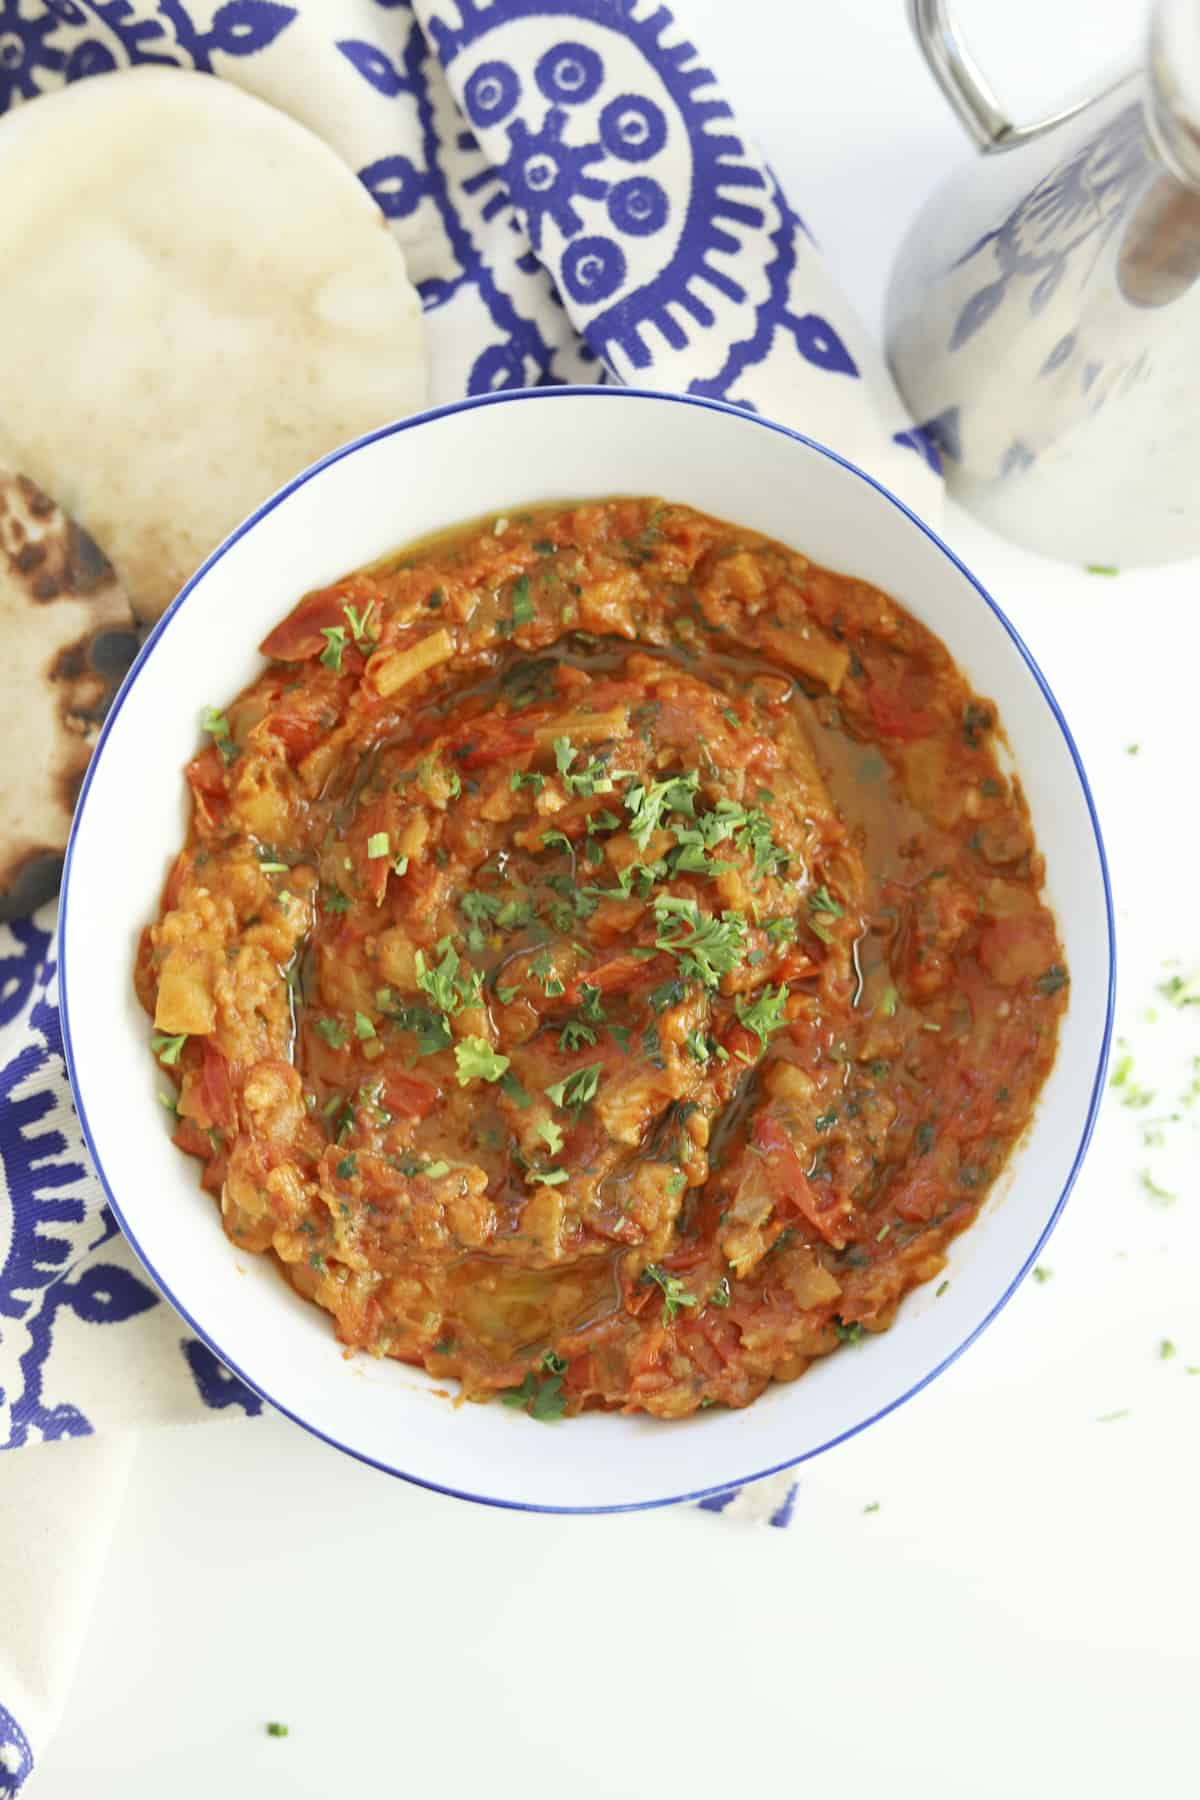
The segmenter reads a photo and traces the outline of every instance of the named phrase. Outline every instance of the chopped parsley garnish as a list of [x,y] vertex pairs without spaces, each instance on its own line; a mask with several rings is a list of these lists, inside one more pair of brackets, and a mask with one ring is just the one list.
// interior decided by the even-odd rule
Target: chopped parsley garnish
[[409,1154],[396,1158],[391,1156],[387,1160],[402,1174],[408,1177],[424,1176],[433,1180],[449,1173],[450,1164],[443,1160],[433,1160],[417,1155]]
[[738,834],[739,847],[753,856],[753,869],[756,876],[777,873],[786,868],[790,859],[788,853],[774,839],[770,822],[766,815],[757,810],[750,813]]
[[835,1315],[833,1322],[839,1342],[857,1344],[863,1339],[864,1329],[861,1323],[857,1321],[846,1323]]
[[569,1179],[568,1171],[561,1168],[553,1167],[548,1169],[540,1170],[530,1169],[526,1171],[526,1179],[530,1184],[552,1186],[564,1183]]
[[740,999],[736,1002],[737,1015],[741,1024],[758,1037],[761,1047],[765,1050],[772,1034],[786,1023],[784,1011],[788,997],[786,984],[781,984],[774,994],[765,989],[751,1005],[744,1005]]
[[607,767],[607,756],[602,754],[592,758],[578,771],[571,772],[577,753],[568,736],[554,739],[553,745],[557,770],[568,793],[591,798],[594,794],[612,791],[615,779]]
[[338,1180],[347,1181],[353,1178],[357,1172],[357,1160],[354,1153],[349,1153],[337,1162],[335,1174]]
[[450,1047],[452,1035],[445,1015],[420,1004],[412,1004],[391,1000],[385,1005],[377,994],[377,1004],[403,1029],[411,1032],[416,1036],[418,1054],[422,1056],[435,1054]]
[[897,988],[893,985],[889,985],[884,991],[880,998],[877,1009],[883,1017],[893,1017],[898,1009],[900,996]]
[[537,1128],[537,1134],[546,1145],[551,1155],[556,1155],[562,1150],[564,1141],[563,1134],[560,1126],[553,1120],[540,1122]]
[[564,984],[557,975],[552,956],[549,950],[542,950],[530,963],[530,973],[541,982],[545,995],[549,998],[559,998],[565,991]]
[[331,1048],[338,1049],[344,1047],[348,1040],[349,1034],[345,1024],[330,1017],[318,1017],[314,1022],[314,1029]]
[[603,1023],[606,1017],[601,1001],[602,990],[592,984],[582,983],[579,990],[584,1018],[593,1023]]
[[459,901],[459,908],[468,923],[469,928],[466,934],[468,947],[477,953],[482,952],[486,945],[484,926],[495,920],[501,909],[503,903],[494,896],[481,891],[468,891]]
[[728,1277],[722,1277],[709,1296],[707,1304],[723,1309],[729,1306],[731,1299],[731,1291]]
[[556,1105],[580,1109],[592,1101],[598,1091],[600,1078],[604,1065],[597,1063],[577,1070],[559,1082],[547,1087],[544,1091]]
[[238,749],[232,738],[228,721],[225,715],[210,705],[203,709],[200,722],[202,730],[211,735],[224,763],[228,765],[236,759],[239,753]]
[[1171,1360],[1177,1353],[1176,1346],[1172,1340],[1164,1338],[1160,1341],[1158,1354],[1160,1360]]
[[376,1036],[375,1027],[369,1016],[360,1011],[356,1011],[354,1017],[355,1033],[359,1040],[369,1040]]
[[699,979],[706,988],[716,989],[722,976],[735,968],[744,948],[746,928],[744,918],[737,912],[726,911],[720,920],[701,913],[694,901],[661,894],[655,899],[654,908],[659,931],[655,946],[677,956],[683,976]]
[[639,848],[644,850],[654,832],[660,828],[665,813],[676,812],[694,817],[696,791],[699,784],[698,772],[691,772],[648,784],[639,779],[626,790],[624,804],[630,816],[629,830]]
[[459,957],[449,936],[438,940],[436,947],[440,960],[433,968],[429,966],[422,951],[418,950],[414,958],[417,984],[444,1014],[454,1014],[466,1007],[479,1004],[481,998],[482,978],[477,971],[462,967]]
[[964,741],[968,747],[977,748],[981,744],[984,733],[991,730],[994,722],[990,709],[975,702],[968,702],[963,710],[962,732]]
[[345,913],[351,905],[351,900],[335,885],[322,887],[320,899],[322,908],[325,912],[335,914]]
[[511,931],[523,928],[532,924],[536,916],[536,912],[527,895],[525,897],[509,899],[502,904],[496,916],[496,924],[502,931]]
[[1039,1284],[1044,1284],[1052,1278],[1053,1271],[1044,1265],[1038,1264],[1033,1269],[1032,1274],[1035,1281]]
[[342,670],[342,659],[347,641],[346,627],[341,626],[320,628],[326,642],[325,647],[321,653],[319,660],[323,665],[340,674]]
[[695,1295],[686,1290],[682,1278],[668,1272],[660,1264],[652,1263],[647,1265],[642,1274],[642,1281],[654,1281],[663,1292],[663,1324],[674,1322],[682,1308],[694,1308],[700,1305]]
[[488,1082],[497,1082],[508,1069],[510,1059],[496,1052],[485,1039],[471,1036],[463,1039],[454,1047],[458,1085],[465,1086],[474,1079],[481,1079]]
[[504,1405],[523,1408],[529,1416],[541,1422],[555,1422],[565,1415],[567,1402],[563,1390],[563,1377],[569,1365],[550,1349],[544,1353],[539,1366],[541,1374],[529,1371],[519,1387],[501,1393]]
[[790,941],[795,937],[797,928],[795,920],[790,915],[767,920],[764,927],[767,938],[772,945],[779,946]]
[[833,941],[828,926],[823,922],[826,917],[839,918],[845,916],[845,909],[837,899],[829,893],[828,888],[823,884],[812,891],[808,897],[809,921],[810,927],[820,940],[828,944]]
[[514,627],[532,622],[534,614],[529,578],[525,575],[521,575],[512,588],[512,621]]
[[685,1047],[694,1060],[703,1067],[708,1065],[712,1054],[707,1036],[700,1028],[693,1028],[687,1035],[685,1042]]
[[388,857],[390,853],[390,840],[388,832],[379,832],[370,835],[367,840],[366,852],[368,860],[374,860]]
[[161,1033],[154,1033],[151,1039],[151,1048],[158,1060],[164,1065],[173,1066],[179,1062],[180,1054],[189,1034],[183,1033],[173,1036]]
[[523,772],[515,770],[510,775],[510,788],[512,792],[517,792],[526,787],[530,788],[535,795],[539,794],[545,785],[546,776],[536,771],[529,771]]
[[347,620],[354,642],[365,650],[374,648],[374,640],[367,637],[368,624],[376,602],[370,600],[360,616],[352,604],[344,603],[342,607],[343,613]]
[[656,1013],[660,1013],[675,1005],[682,1003],[687,995],[684,985],[678,978],[653,989],[649,996],[650,1005]]
[[568,1053],[577,1051],[584,1046],[593,1046],[597,1040],[596,1029],[582,1020],[574,1019],[567,1022],[559,1035],[558,1046],[560,1051]]
[[527,1109],[532,1103],[532,1097],[523,1086],[517,1076],[509,1069],[504,1072],[499,1083],[501,1090],[509,1100],[521,1110]]
[[1173,1005],[1179,1008],[1200,1005],[1200,970],[1188,977],[1175,974],[1159,986],[1159,992]]
[[1036,979],[1035,986],[1038,992],[1045,996],[1050,996],[1058,992],[1068,984],[1069,978],[1067,971],[1062,965],[1053,964]]

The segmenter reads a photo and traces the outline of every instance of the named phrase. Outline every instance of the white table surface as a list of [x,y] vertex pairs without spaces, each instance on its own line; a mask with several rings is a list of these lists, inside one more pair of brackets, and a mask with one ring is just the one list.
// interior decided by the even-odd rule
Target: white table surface
[[[487,1795],[493,1800],[824,1792],[851,1800],[880,1788],[892,1800],[1027,1800],[1193,1793],[1199,1601],[1195,1500],[1200,1417],[1200,1219],[1194,1119],[1172,1129],[1167,1150],[1142,1145],[1139,1113],[1109,1103],[1079,1186],[1045,1260],[1051,1278],[1026,1285],[987,1335],[924,1396],[805,1469],[790,1531],[739,1525],[693,1509],[589,1521],[510,1515],[440,1499],[356,1465],[278,1419],[167,1430],[144,1438],[62,1729],[39,1763],[37,1800],[323,1800],[357,1793]],[[1200,966],[1191,768],[1200,644],[1200,565],[1100,579],[1017,552],[952,511],[946,533],[1025,633],[1064,706],[1092,776],[1112,857],[1122,950],[1122,1027],[1166,1095],[1200,1047],[1200,1009],[1176,1014],[1154,995],[1165,957]],[[899,0],[677,0],[863,315],[876,323],[889,259],[916,208],[966,147],[908,42]],[[1141,9],[1125,0],[958,0],[1003,93],[1024,110],[1053,99],[1126,47]],[[1180,1198],[1157,1207],[1140,1185],[1144,1167]],[[268,1718],[291,1726],[286,1742],[264,1735]]]

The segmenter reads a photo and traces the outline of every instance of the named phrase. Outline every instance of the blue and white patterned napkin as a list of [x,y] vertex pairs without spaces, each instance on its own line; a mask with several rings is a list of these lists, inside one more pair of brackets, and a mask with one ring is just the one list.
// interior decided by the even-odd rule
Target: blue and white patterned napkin
[[[880,357],[841,301],[803,224],[740,129],[687,34],[656,0],[296,0],[4,0],[0,8],[0,112],[68,82],[138,62],[187,66],[233,81],[309,125],[353,167],[390,221],[424,301],[432,351],[434,401],[516,386],[620,380],[717,397],[777,417],[850,455],[928,516],[940,503],[935,454],[907,424]],[[256,1415],[263,1404],[190,1334],[149,1283],[119,1234],[87,1159],[68,1091],[57,1006],[52,907],[32,920],[0,928],[0,1449],[72,1437],[90,1444],[13,1460],[0,1469],[0,1579],[8,1625],[0,1640],[0,1796],[18,1789],[55,1718],[126,1461],[129,1428],[228,1409]],[[711,1510],[787,1524],[795,1491],[786,1479],[704,1503]],[[68,1551],[53,1557],[54,1579],[36,1576],[47,1521],[75,1518]],[[75,1515],[63,1499],[66,1481],[83,1498]]]

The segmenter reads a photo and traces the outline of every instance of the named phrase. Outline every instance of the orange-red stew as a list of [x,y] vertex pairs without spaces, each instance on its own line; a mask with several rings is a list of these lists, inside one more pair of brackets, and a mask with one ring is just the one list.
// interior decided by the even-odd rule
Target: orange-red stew
[[1068,980],[1021,792],[996,762],[994,708],[971,693],[940,642],[886,596],[765,538],[678,505],[634,498],[517,514],[456,532],[308,595],[264,641],[265,673],[207,724],[211,742],[188,767],[193,821],[138,959],[137,988],[155,1023],[155,1053],[178,1079],[176,1143],[199,1158],[235,1245],[276,1255],[296,1289],[332,1313],[342,1342],[459,1378],[471,1399],[501,1393],[539,1419],[602,1405],[676,1418],[713,1403],[739,1407],[843,1344],[888,1327],[906,1290],[937,1276],[1022,1131],[1052,1061]]

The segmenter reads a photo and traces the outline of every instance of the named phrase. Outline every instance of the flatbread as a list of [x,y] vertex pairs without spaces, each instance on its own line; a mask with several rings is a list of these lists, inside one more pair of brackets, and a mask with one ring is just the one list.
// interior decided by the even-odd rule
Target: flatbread
[[359,433],[419,408],[427,397],[427,359],[420,303],[383,215],[348,168],[316,136],[281,112],[217,79],[187,71],[141,67],[90,78],[14,111],[0,123],[0,358],[0,460],[50,491],[105,550],[142,619],[156,617],[196,566],[248,512],[305,465]]
[[138,647],[129,601],[97,547],[43,492],[25,478],[0,470],[0,777],[0,919],[30,912],[56,889],[78,789],[106,710]]

